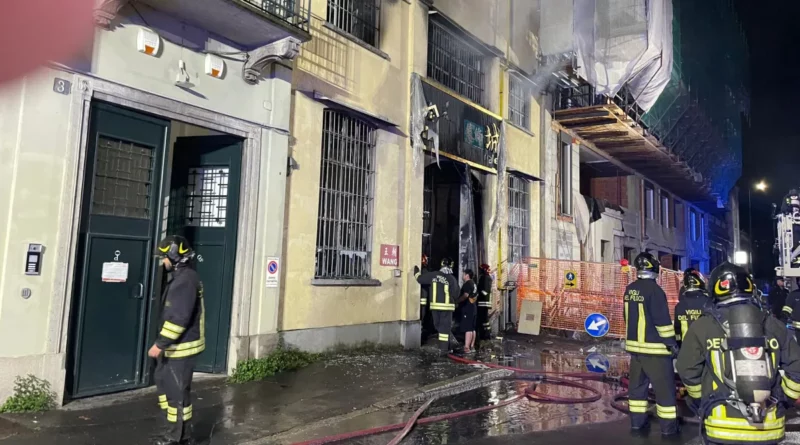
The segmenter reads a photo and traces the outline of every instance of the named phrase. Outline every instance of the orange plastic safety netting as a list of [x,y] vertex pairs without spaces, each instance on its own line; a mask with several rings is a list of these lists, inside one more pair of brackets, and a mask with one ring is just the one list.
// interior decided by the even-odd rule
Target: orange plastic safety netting
[[[508,280],[517,282],[517,321],[525,299],[542,302],[541,327],[575,331],[584,331],[584,322],[591,313],[600,313],[608,318],[610,326],[608,336],[622,338],[625,332],[623,309],[623,296],[626,286],[636,278],[636,270],[632,267],[622,266],[617,263],[600,263],[538,258],[527,258],[508,269]],[[682,278],[682,272],[662,268],[658,282],[666,293],[671,315],[678,300],[678,295]]]

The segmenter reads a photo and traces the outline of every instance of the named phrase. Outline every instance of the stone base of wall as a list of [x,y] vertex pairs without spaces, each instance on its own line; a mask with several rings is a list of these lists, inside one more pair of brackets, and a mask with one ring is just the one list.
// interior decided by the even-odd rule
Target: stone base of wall
[[383,345],[401,345],[407,349],[419,348],[421,344],[421,327],[419,321],[394,321],[389,322],[318,328],[284,331],[280,333],[283,344],[287,346],[310,352],[321,352],[340,345],[349,346],[356,345],[367,342]]
[[56,393],[56,401],[59,406],[63,403],[65,384],[65,354],[45,354],[39,355],[16,357],[0,357],[0,405],[13,393],[14,382],[17,376],[33,375],[50,383],[52,391]]

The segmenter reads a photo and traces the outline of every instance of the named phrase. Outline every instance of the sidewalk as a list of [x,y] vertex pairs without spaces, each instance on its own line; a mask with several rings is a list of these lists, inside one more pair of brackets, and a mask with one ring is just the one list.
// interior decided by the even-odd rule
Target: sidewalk
[[[196,436],[202,444],[280,443],[280,437],[294,435],[306,429],[317,428],[404,402],[421,399],[430,394],[461,390],[466,386],[476,387],[503,376],[506,371],[478,369],[438,359],[433,351],[417,352],[377,352],[358,355],[338,355],[295,372],[279,375],[267,380],[239,385],[228,385],[223,378],[203,378],[196,382],[194,407]],[[149,444],[149,437],[156,429],[160,415],[153,389],[75,402],[57,411],[34,415],[0,415],[0,445],[40,445],[56,443],[62,445],[139,445]]]

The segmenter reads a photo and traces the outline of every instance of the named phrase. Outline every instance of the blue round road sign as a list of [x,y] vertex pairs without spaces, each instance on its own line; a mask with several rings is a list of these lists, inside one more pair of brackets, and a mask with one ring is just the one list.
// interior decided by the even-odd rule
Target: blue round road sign
[[595,352],[587,356],[585,363],[587,368],[590,372],[604,373],[608,372],[610,365],[609,360],[607,357],[600,353]]
[[575,274],[572,272],[567,272],[566,275],[566,279],[569,281],[574,281],[575,279]]
[[277,272],[278,266],[277,262],[273,261],[270,261],[268,264],[268,269],[269,273],[274,274]]
[[585,331],[593,337],[601,337],[605,336],[608,332],[610,327],[608,320],[604,315],[598,313],[594,313],[589,315],[586,319],[584,323]]

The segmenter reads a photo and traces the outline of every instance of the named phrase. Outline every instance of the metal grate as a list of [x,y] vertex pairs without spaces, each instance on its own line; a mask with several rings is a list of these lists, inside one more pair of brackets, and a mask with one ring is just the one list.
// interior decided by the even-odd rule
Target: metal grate
[[474,102],[485,106],[483,94],[484,88],[484,57],[481,52],[473,48],[463,39],[459,37],[431,16],[429,20],[428,37],[428,47],[427,76],[433,79]]
[[378,47],[380,11],[380,0],[328,0],[327,22],[334,26],[372,46]]
[[324,279],[362,279],[371,277],[371,235],[373,204],[374,156],[377,135],[375,127],[365,121],[331,109],[324,110],[317,240],[315,278]]
[[225,227],[226,219],[227,201],[229,177],[229,167],[202,167],[189,169],[187,185],[186,204],[186,225],[198,227]]
[[298,5],[298,0],[240,0],[256,7],[271,15],[276,17],[297,28],[307,32],[309,31],[310,15],[310,9],[308,6]]
[[509,251],[508,258],[508,263],[518,263],[524,258],[529,256],[530,234],[530,203],[529,182],[526,180],[517,176],[509,175],[508,180],[508,206],[509,210],[508,225],[508,247]]
[[105,136],[98,136],[95,172],[92,200],[92,214],[143,219],[148,219],[151,213],[150,205],[154,156],[153,148]]
[[510,81],[509,119],[512,123],[517,126],[524,129],[529,129],[531,120],[530,115],[531,89],[520,79],[511,74]]

